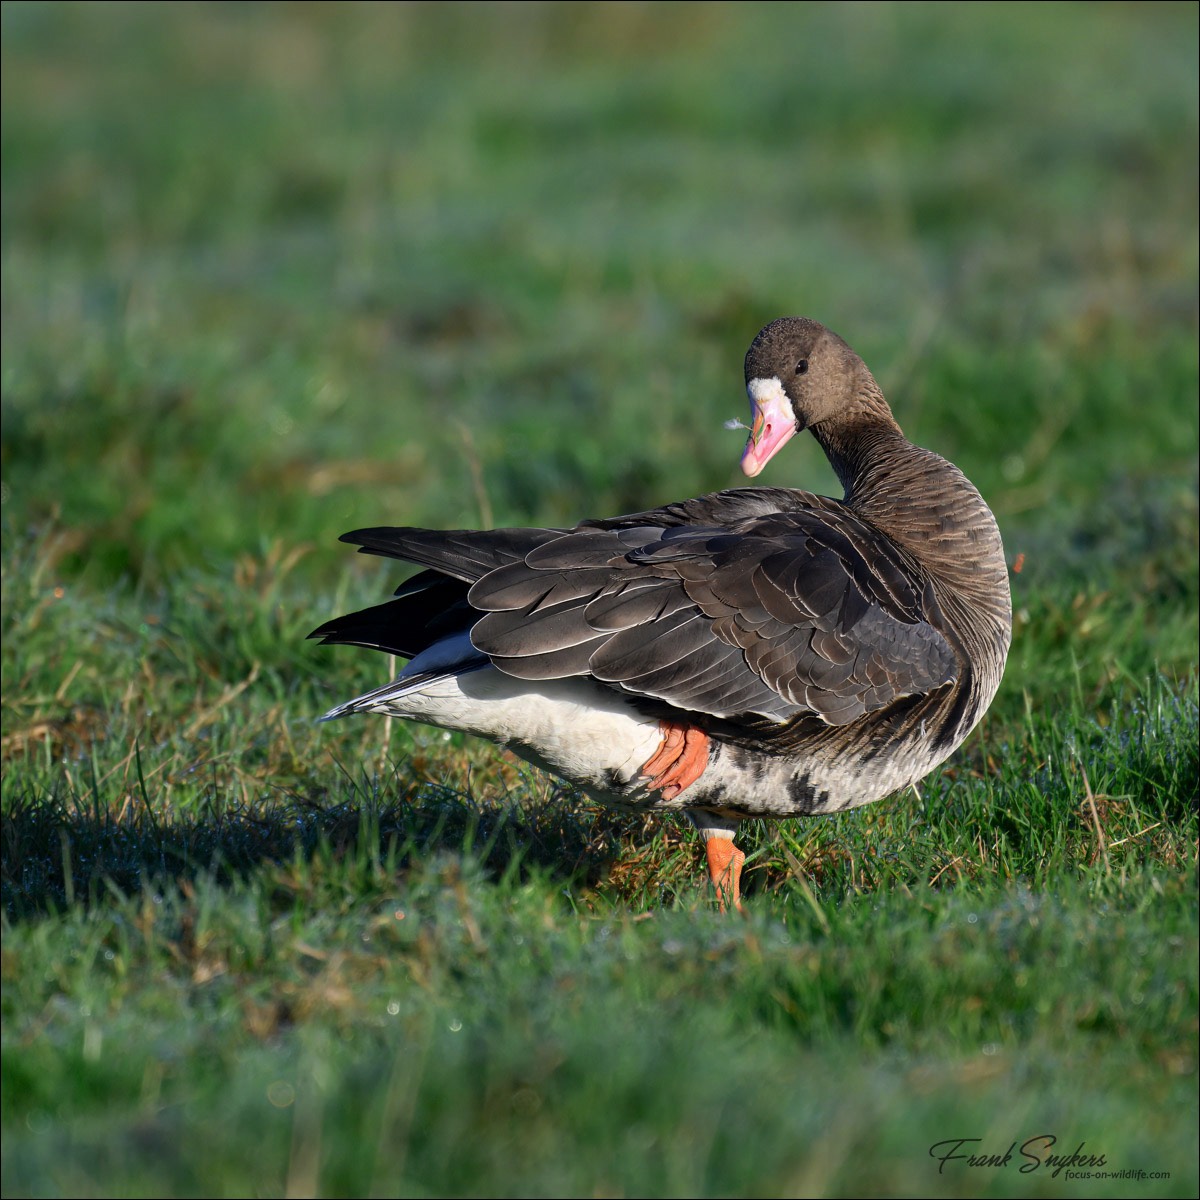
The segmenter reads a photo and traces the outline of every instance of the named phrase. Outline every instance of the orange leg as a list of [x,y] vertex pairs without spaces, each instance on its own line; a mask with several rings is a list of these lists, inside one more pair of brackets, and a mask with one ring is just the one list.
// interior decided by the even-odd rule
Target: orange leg
[[712,836],[706,839],[705,845],[711,882],[716,890],[720,909],[723,913],[731,907],[741,912],[740,891],[740,876],[745,855],[730,838]]
[[672,722],[659,721],[663,741],[659,749],[642,767],[642,775],[650,778],[647,787],[651,790],[661,790],[664,799],[672,800],[700,777],[707,766],[709,739],[701,730]]

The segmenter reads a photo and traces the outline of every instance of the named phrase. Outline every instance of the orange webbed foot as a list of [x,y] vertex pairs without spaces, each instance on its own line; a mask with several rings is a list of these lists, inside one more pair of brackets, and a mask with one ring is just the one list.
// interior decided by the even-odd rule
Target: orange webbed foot
[[708,762],[709,738],[700,729],[668,721],[659,721],[662,744],[642,768],[642,777],[649,777],[648,790],[661,790],[664,799],[674,799],[703,774]]

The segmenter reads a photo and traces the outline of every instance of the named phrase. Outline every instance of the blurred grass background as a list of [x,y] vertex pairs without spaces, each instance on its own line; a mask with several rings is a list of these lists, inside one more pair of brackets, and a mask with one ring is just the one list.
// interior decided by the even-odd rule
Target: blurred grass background
[[[1171,1170],[1144,1195],[1196,1193],[1197,17],[1191,4],[4,4],[2,389],[5,1193],[801,1194],[1075,1194],[1061,1176],[937,1172],[926,1146],[957,1133],[1007,1142],[1048,1127],[1109,1152],[1111,1166]],[[874,369],[909,437],[958,462],[994,506],[1012,560],[1017,636],[1004,687],[979,736],[922,790],[856,815],[750,833],[750,920],[721,923],[694,886],[695,846],[674,825],[605,815],[474,743],[368,722],[316,730],[312,718],[387,670],[378,656],[305,644],[310,627],[389,592],[397,575],[335,542],[358,525],[560,523],[643,508],[737,483],[738,440],[720,422],[745,411],[740,358],[760,325],[781,314],[813,315],[844,335]],[[815,443],[798,439],[765,480],[837,493]]]

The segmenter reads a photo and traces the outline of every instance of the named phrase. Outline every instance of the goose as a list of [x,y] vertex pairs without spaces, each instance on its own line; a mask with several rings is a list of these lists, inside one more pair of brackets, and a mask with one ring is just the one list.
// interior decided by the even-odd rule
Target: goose
[[980,494],[954,464],[906,440],[869,368],[841,337],[811,318],[787,317],[770,322],[753,338],[743,365],[752,418],[740,467],[753,479],[797,432],[812,432],[845,490],[841,500],[792,489],[756,486],[720,491],[635,514],[583,521],[574,527],[465,530],[377,527],[345,533],[340,540],[420,568],[387,602],[328,621],[310,634],[324,643],[369,647],[410,660],[392,682],[331,708],[324,721],[359,713],[382,714],[488,738],[611,806],[686,813],[704,840],[709,876],[721,907],[740,908],[743,854],[733,839],[741,821],[835,813],[869,803],[917,782],[954,752],[983,716],[999,686],[1011,638],[1009,577],[997,523]]

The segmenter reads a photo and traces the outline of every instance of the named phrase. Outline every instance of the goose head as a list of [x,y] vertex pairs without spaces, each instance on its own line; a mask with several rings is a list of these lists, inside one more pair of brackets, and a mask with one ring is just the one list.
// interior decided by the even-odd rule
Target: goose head
[[863,383],[871,375],[863,362],[840,336],[812,319],[786,316],[769,323],[756,335],[745,357],[745,382],[751,406],[750,434],[740,463],[746,475],[754,478],[793,435],[810,427],[839,417],[853,408],[863,392]]

